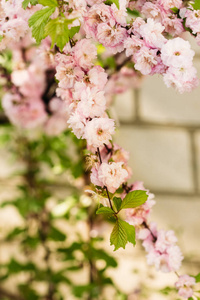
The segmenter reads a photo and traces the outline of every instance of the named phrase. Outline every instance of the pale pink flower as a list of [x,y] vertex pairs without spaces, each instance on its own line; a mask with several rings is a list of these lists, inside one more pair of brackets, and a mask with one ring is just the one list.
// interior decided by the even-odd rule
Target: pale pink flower
[[157,48],[161,48],[166,41],[167,41],[165,37],[162,34],[165,28],[161,23],[157,22],[156,23],[153,19],[149,18],[145,24],[141,25],[140,29],[140,33],[142,36],[145,42],[148,47]]
[[161,53],[161,58],[164,64],[170,67],[178,68],[185,67],[183,68],[191,67],[192,65],[192,61],[195,53],[194,52],[191,48],[190,43],[186,41],[179,37],[166,41],[168,42],[162,46]]
[[126,7],[127,1],[125,0],[119,0],[119,10],[116,5],[117,4],[112,4],[111,6],[112,14],[116,22],[117,23],[123,26],[126,26],[126,20],[127,14]]
[[75,46],[74,49],[74,57],[78,65],[82,68],[88,70],[93,65],[93,61],[96,59],[97,55],[97,50],[94,44],[92,44],[90,40],[86,39],[81,39],[83,40],[78,41]]
[[90,121],[86,125],[84,138],[86,139],[89,146],[93,146],[95,148],[103,146],[103,144],[109,144],[109,142],[112,138],[112,134],[114,134],[115,129],[114,120],[107,118],[95,118]]
[[182,0],[158,0],[158,4],[159,4],[167,11],[174,7],[176,7],[180,9],[182,6]]
[[195,278],[188,275],[181,275],[178,280],[175,284],[175,285],[178,290],[178,294],[182,297],[186,299],[187,299],[193,296],[193,286],[194,286],[196,282]]
[[151,2],[146,2],[143,6],[141,11],[142,13],[143,14],[144,14],[146,18],[151,18],[157,21],[160,21],[161,19],[161,14],[160,7],[157,5]]
[[124,41],[127,36],[127,34],[126,29],[121,27],[122,26],[117,26],[113,27],[108,24],[104,23],[103,23],[99,25],[97,29],[97,37],[98,41],[104,45],[106,47],[114,54],[118,52],[122,52],[124,48]]
[[102,181],[99,180],[98,171],[99,170],[95,167],[92,167],[90,177],[91,182],[96,186],[99,186],[103,188],[104,185],[103,185]]
[[66,102],[66,104],[70,105],[73,100],[72,93],[70,89],[66,89],[58,88],[56,90],[56,95]]
[[81,69],[80,67],[76,66],[76,64],[74,58],[70,56],[66,56],[67,59],[67,57],[69,58],[64,61],[66,62],[61,63],[56,67],[56,71],[57,71],[55,76],[58,81],[59,79],[59,87],[67,89],[70,88],[72,88],[75,82],[75,80],[82,80],[84,73]]
[[162,19],[162,23],[166,29],[164,30],[173,36],[177,36],[182,35],[180,34],[184,32],[183,22],[180,18],[174,17],[167,17],[167,16]]
[[176,243],[177,241],[177,239],[174,233],[175,232],[171,230],[167,231],[163,230],[159,230],[157,235],[157,239],[155,245],[156,250],[162,253],[167,250],[167,248],[171,245]]
[[90,83],[92,84],[100,90],[103,90],[107,81],[107,75],[104,69],[100,66],[94,66],[93,68],[89,70],[88,75],[87,73]]
[[122,162],[114,163],[116,162],[113,162],[109,163],[102,163],[98,171],[98,177],[102,184],[107,187],[109,192],[114,193],[120,186],[123,182],[125,182],[128,176],[128,172],[123,168],[123,164]]
[[135,69],[140,71],[143,75],[147,75],[150,74],[153,68],[157,63],[156,57],[156,53],[157,51],[144,46],[134,55],[135,67]]
[[192,66],[193,67],[185,68],[184,67],[176,68],[170,67],[167,71],[163,76],[164,81],[168,88],[169,87],[173,87],[177,89],[180,93],[186,92],[190,92],[199,85],[199,80],[196,75],[197,73],[196,69]]
[[106,100],[104,95],[104,91],[100,91],[96,88],[90,88],[88,87],[82,91],[80,101],[77,106],[77,110],[86,118],[91,117],[89,118],[99,117],[103,115],[106,109]]
[[140,30],[141,26],[145,24],[145,22],[141,17],[137,17],[134,21],[131,28],[129,32],[131,32],[135,35],[140,38],[141,36],[141,32]]
[[76,110],[74,113],[72,113],[67,123],[68,123],[70,128],[72,128],[72,132],[75,134],[78,139],[80,139],[84,134],[85,129],[86,121]]
[[112,15],[111,8],[103,3],[101,4],[96,4],[91,7],[85,15],[84,20],[84,29],[86,33],[87,38],[89,38],[91,37],[95,39],[96,38],[97,28],[99,24],[104,23],[108,23],[112,26],[114,26],[116,22]]
[[188,27],[192,30],[193,34],[199,33],[200,31],[200,10],[193,10],[193,11],[188,9],[185,14],[186,22],[185,24],[187,28]]
[[144,44],[143,40],[142,40],[136,36],[133,35],[133,36],[127,38],[124,43],[124,47],[126,48],[126,56],[131,56],[135,54],[138,50],[140,50],[141,47],[145,45]]
[[46,121],[47,117],[43,102],[39,99],[32,98],[26,99],[27,98],[22,98],[18,95],[13,95],[8,93],[3,96],[2,103],[2,105],[4,109],[6,114],[10,120],[13,124],[19,127],[30,129],[30,128],[34,128],[42,124]]

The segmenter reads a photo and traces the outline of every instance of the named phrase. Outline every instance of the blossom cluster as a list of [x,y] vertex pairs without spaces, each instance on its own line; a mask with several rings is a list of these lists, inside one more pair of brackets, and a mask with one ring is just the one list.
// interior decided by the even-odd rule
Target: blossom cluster
[[[49,85],[51,86],[51,75],[52,73],[53,77],[54,82],[54,70],[52,64],[51,53],[49,52],[50,48],[50,44],[46,39],[43,43],[39,51],[33,44],[33,39],[28,35],[15,44],[15,49],[12,49],[12,72],[10,76],[4,69],[1,75],[6,80],[5,93],[2,99],[2,105],[6,114],[11,122],[18,127],[30,129],[40,126],[42,126],[44,131],[49,135],[56,135],[63,131],[67,128],[67,123],[68,115],[64,101],[52,94],[51,99],[45,99]],[[45,104],[45,100],[49,101]],[[41,49],[43,50],[41,54]]]
[[11,47],[23,37],[24,37],[26,33],[27,33],[29,28],[28,25],[28,20],[35,10],[33,7],[28,10],[24,11],[23,7],[22,9],[22,4],[23,0],[11,1],[13,0],[1,0],[0,3],[0,51],[6,48],[7,47]]
[[[182,1],[155,1],[151,2],[145,1],[133,1],[137,8],[140,8],[142,13],[146,16],[147,20],[138,17],[127,26],[126,19],[127,15],[126,8],[126,1],[120,1],[120,6],[119,10],[114,3],[110,7],[102,3],[93,5],[85,14],[84,27],[87,38],[91,37],[103,45],[114,54],[120,52],[125,51],[126,55],[131,58],[135,69],[139,71],[144,75],[162,74],[165,84],[169,87],[174,86],[180,93],[189,92],[198,85],[199,81],[196,75],[196,70],[193,66],[192,62],[194,53],[191,49],[189,42],[177,36],[184,31],[181,19],[171,13],[173,12],[169,9],[174,6],[181,7]],[[173,39],[169,40],[165,37],[167,33],[173,35]]]

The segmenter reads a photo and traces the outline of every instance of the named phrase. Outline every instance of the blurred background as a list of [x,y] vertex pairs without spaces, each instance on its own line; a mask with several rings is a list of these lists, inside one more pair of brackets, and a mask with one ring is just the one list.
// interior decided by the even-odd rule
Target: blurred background
[[[96,204],[91,202],[91,198],[83,194],[83,186],[88,183],[88,175],[83,166],[82,150],[84,146],[83,142],[78,141],[67,131],[58,137],[45,137],[36,131],[30,133],[18,130],[5,123],[2,114],[0,133],[0,263],[0,300],[17,299],[21,300],[44,299],[48,300],[61,299],[67,300],[82,299],[108,299],[151,300],[178,299],[172,287],[177,277],[173,274],[156,273],[154,268],[147,266],[144,251],[139,242],[134,249],[131,244],[124,250],[113,251],[109,244],[110,225],[95,215]],[[144,186],[155,194],[156,204],[150,219],[158,223],[158,227],[166,230],[173,229],[178,237],[180,246],[185,258],[181,273],[197,274],[200,269],[200,199],[200,87],[191,93],[181,95],[165,86],[161,77],[153,76],[144,79],[141,88],[128,90],[125,94],[117,96],[111,112],[117,119],[119,126],[115,136],[115,141],[131,153],[129,164],[133,171],[132,180],[144,181]],[[200,78],[200,50],[190,36],[192,47],[196,50],[195,63]]]

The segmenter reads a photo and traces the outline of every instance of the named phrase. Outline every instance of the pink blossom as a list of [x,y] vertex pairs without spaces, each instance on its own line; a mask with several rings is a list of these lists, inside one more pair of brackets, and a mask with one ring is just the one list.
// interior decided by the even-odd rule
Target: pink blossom
[[192,65],[192,61],[195,53],[194,52],[191,48],[190,43],[186,41],[179,37],[166,41],[168,42],[162,46],[161,53],[161,58],[164,64],[170,67],[178,68],[185,67],[183,68],[191,67]]
[[103,184],[99,179],[98,173],[98,169],[96,167],[92,167],[91,172],[90,179],[92,183],[96,186],[99,186],[103,188]]
[[67,123],[68,123],[70,128],[72,128],[72,132],[75,134],[78,139],[80,139],[84,134],[85,127],[86,123],[86,120],[76,111],[73,113],[72,113]]
[[186,299],[187,299],[193,296],[193,286],[194,286],[196,282],[195,278],[188,275],[181,275],[178,280],[175,284],[175,285],[178,290],[178,294],[182,297]]
[[116,5],[116,4],[113,3],[111,6],[112,14],[116,22],[117,23],[123,26],[126,26],[126,20],[127,14],[126,7],[127,1],[125,0],[119,0],[119,10]]
[[88,75],[89,80],[91,84],[92,84],[100,90],[103,90],[107,81],[107,75],[103,68],[99,66],[94,66],[93,68],[89,70]]
[[146,43],[147,47],[156,48],[160,48],[164,45],[167,40],[166,39],[162,34],[162,33],[165,28],[162,24],[154,21],[153,19],[149,18],[145,24],[141,25],[140,29],[140,33],[144,39],[145,43]]
[[135,67],[135,69],[140,71],[143,75],[147,75],[150,74],[153,68],[157,64],[156,55],[156,50],[150,49],[149,48],[144,46],[134,55]]
[[141,17],[137,17],[134,21],[131,28],[129,32],[131,32],[135,35],[140,38],[141,36],[141,32],[140,30],[141,26],[145,24],[145,22]]
[[74,59],[72,56],[68,56],[64,55],[67,58],[64,63],[59,64],[56,68],[57,73],[56,74],[55,76],[58,81],[59,79],[59,87],[67,89],[68,88],[72,88],[75,82],[75,80],[80,80],[83,78],[84,74],[80,67],[76,66],[76,64]]
[[126,39],[124,43],[124,47],[126,48],[126,56],[131,56],[135,54],[144,44],[144,42],[136,36],[131,36]]
[[93,65],[93,61],[96,59],[97,55],[97,51],[95,45],[91,43],[91,41],[87,39],[83,39],[79,41],[78,41],[75,46],[74,49],[74,57],[78,65],[82,68],[86,70],[88,70]]
[[94,39],[96,38],[97,28],[99,24],[104,23],[108,23],[108,21],[110,25],[113,26],[115,25],[115,20],[112,15],[111,8],[108,6],[104,4],[96,4],[92,6],[85,15],[84,20],[84,29],[86,33],[87,38],[93,37]]
[[182,5],[182,0],[158,0],[158,4],[159,4],[167,11],[174,7],[176,7],[180,9]]
[[186,68],[182,67],[180,68],[176,68],[170,67],[164,75],[163,77],[164,81],[168,88],[169,87],[173,87],[177,89],[180,93],[186,92],[190,92],[196,87],[199,85],[199,80],[196,75],[197,73],[196,69],[192,66],[193,67]]
[[107,118],[95,118],[93,119],[87,123],[85,130],[85,134],[84,137],[87,141],[88,145],[91,146],[95,147],[95,148],[103,146],[103,144],[108,144],[112,137],[111,135],[114,134],[115,128],[114,124],[114,120]]
[[82,91],[80,101],[77,106],[77,110],[86,118],[91,117],[89,118],[99,117],[103,115],[105,111],[106,107],[106,100],[104,95],[104,91],[100,91],[96,88],[90,88],[88,87]]
[[169,17],[167,16],[162,19],[162,22],[165,28],[165,31],[172,35],[173,36],[177,36],[182,35],[180,34],[184,31],[183,22],[180,18],[174,17],[169,16],[171,17]]
[[47,117],[47,115],[44,108],[43,102],[39,99],[32,98],[26,99],[27,98],[22,98],[18,95],[13,95],[9,93],[5,94],[2,100],[2,105],[4,109],[6,114],[10,120],[13,124],[19,127],[31,129],[36,127],[42,124],[46,121]]
[[193,34],[199,33],[200,31],[200,11],[198,10],[193,10],[193,11],[188,9],[185,14],[186,22],[185,24],[187,28],[188,27],[192,30]]
[[98,41],[104,45],[106,47],[113,53],[122,52],[124,48],[124,40],[127,36],[127,34],[126,29],[121,27],[122,26],[117,26],[113,27],[108,24],[104,23],[98,25],[97,32],[97,37]]
[[98,177],[102,184],[107,187],[109,192],[114,193],[127,178],[128,174],[128,172],[122,167],[123,165],[122,161],[117,163],[113,162],[111,163],[102,163],[98,171]]
[[151,2],[146,2],[143,6],[141,11],[142,13],[143,14],[144,14],[146,18],[151,18],[157,21],[160,21],[161,19],[161,11],[159,6]]

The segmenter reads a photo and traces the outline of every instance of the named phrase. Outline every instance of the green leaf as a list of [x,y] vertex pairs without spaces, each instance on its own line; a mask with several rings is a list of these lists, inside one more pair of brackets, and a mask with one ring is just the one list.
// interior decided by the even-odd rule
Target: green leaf
[[75,34],[79,32],[80,28],[80,26],[76,26],[72,27],[69,31],[69,37],[72,39]]
[[38,0],[38,3],[44,5],[42,6],[56,7],[58,6],[58,4],[57,0]]
[[140,16],[140,12],[139,11],[134,9],[132,10],[129,8],[127,8],[127,11],[130,15],[138,17]]
[[200,281],[200,273],[195,276],[196,283],[199,283]]
[[200,10],[200,0],[195,0],[194,4],[191,4],[195,10]]
[[55,7],[48,7],[36,12],[30,17],[29,22],[29,27],[32,27],[32,34],[34,38],[35,38],[37,43],[40,43],[41,41],[45,36],[45,31],[44,29],[50,17],[54,12],[55,11]]
[[113,201],[115,206],[117,210],[118,211],[119,211],[121,206],[122,202],[121,198],[115,197],[114,196]]
[[38,1],[36,0],[25,0],[22,2],[22,6],[24,10],[25,9],[28,7],[29,3],[34,6],[34,5],[38,4]]
[[119,0],[106,0],[104,3],[107,5],[112,5],[114,3],[119,10]]
[[112,231],[110,238],[110,244],[115,246],[114,251],[115,251],[121,247],[125,249],[127,242],[128,241],[126,232],[122,224],[122,221],[118,219],[117,220]]
[[3,36],[1,34],[0,37],[0,43],[3,39]]
[[174,8],[169,9],[176,14],[178,14],[179,10],[177,7],[172,7]]
[[68,25],[73,22],[74,19],[68,20],[64,18],[55,18],[57,19],[50,20],[46,26],[45,27],[45,35],[50,35],[52,42],[51,48],[52,47],[53,47],[55,43],[60,49],[62,51],[64,47],[69,41],[70,35],[69,37],[69,32]]
[[125,247],[128,241],[134,245],[135,245],[135,227],[122,220],[118,219],[117,220],[114,227],[110,237],[110,244],[115,246],[114,251],[115,251],[121,247],[125,249]]
[[123,200],[120,209],[130,208],[134,208],[139,206],[143,204],[147,201],[148,195],[147,196],[146,191],[140,190],[134,190],[136,191],[129,192]]
[[114,214],[114,212],[111,208],[107,207],[100,207],[96,212],[96,214]]
[[135,227],[124,221],[121,221],[126,232],[127,236],[127,238],[128,242],[132,243],[134,245],[136,244],[135,237]]

